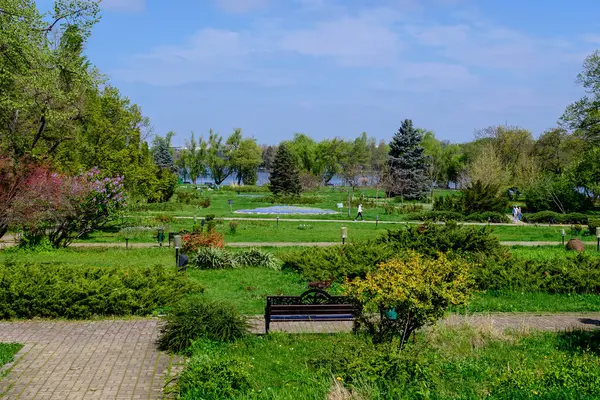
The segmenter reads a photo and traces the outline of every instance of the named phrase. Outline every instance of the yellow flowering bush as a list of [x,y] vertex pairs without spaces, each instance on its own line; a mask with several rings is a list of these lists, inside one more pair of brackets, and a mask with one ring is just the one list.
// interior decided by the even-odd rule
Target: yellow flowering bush
[[395,259],[379,264],[375,271],[368,273],[364,279],[358,278],[351,281],[347,279],[344,284],[345,293],[363,305],[363,314],[357,319],[355,329],[366,329],[373,337],[374,341],[379,342],[400,336],[402,348],[414,331],[441,318],[450,305],[460,305],[467,302],[471,293],[472,281],[466,261],[458,259],[452,260],[442,253],[435,259],[426,258],[412,251],[404,259]]

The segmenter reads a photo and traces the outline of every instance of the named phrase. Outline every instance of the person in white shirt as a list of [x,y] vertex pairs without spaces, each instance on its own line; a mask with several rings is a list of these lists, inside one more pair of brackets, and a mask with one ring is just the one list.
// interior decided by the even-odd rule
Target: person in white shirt
[[358,213],[355,219],[353,220],[356,221],[360,216],[361,220],[363,220],[364,222],[364,219],[362,213],[362,204],[359,204],[358,207]]

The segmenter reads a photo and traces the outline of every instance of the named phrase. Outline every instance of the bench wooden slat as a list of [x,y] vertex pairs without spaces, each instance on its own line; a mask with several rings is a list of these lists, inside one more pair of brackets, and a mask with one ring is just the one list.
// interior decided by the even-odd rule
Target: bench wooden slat
[[329,314],[324,315],[289,315],[271,316],[271,321],[346,321],[355,319],[355,314],[337,314],[333,315]]
[[309,315],[340,314],[354,314],[358,312],[358,309],[355,307],[339,308],[333,308],[327,307],[319,308],[311,307],[309,308],[291,308],[283,310],[279,309],[273,309],[270,311],[270,315],[300,315],[304,314]]
[[359,313],[361,309],[360,305],[352,303],[347,297],[339,296],[332,296],[320,289],[311,289],[299,296],[267,296],[267,304],[265,310],[265,331],[268,333],[271,320],[280,322],[307,321],[343,321],[354,320]]

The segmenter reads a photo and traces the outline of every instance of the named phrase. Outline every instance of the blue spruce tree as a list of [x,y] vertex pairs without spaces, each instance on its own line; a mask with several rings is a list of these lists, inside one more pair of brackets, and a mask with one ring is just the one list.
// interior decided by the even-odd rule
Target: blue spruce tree
[[422,200],[426,198],[431,187],[431,183],[427,175],[427,161],[422,144],[422,134],[416,129],[413,126],[412,120],[405,119],[398,131],[394,136],[390,144],[390,148],[388,159],[387,191],[389,196],[401,196],[406,200]]

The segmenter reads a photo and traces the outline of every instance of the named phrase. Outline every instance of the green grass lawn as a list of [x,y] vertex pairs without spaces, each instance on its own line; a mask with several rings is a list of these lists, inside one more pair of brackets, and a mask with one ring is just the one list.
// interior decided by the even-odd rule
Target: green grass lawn
[[[341,227],[347,228],[349,242],[374,238],[390,229],[404,229],[406,225],[402,223],[396,224],[381,224],[377,225],[359,222],[281,222],[256,220],[258,221],[236,221],[237,228],[234,234],[230,229],[230,222],[224,221],[216,226],[217,231],[223,234],[226,242],[339,242],[341,238]],[[493,226],[493,236],[497,237],[502,241],[553,241],[560,245],[562,240],[561,228],[545,226]],[[97,231],[77,242],[93,242],[97,243],[124,242],[124,237],[112,228],[102,231]],[[177,220],[167,226],[166,232],[177,232],[181,230],[191,231],[193,227],[193,220]],[[155,242],[156,230],[152,229],[144,232],[137,237],[130,239],[130,242]],[[585,235],[572,235],[567,232],[566,241],[572,237],[578,237],[585,241],[593,242],[596,240],[595,236]]]
[[0,367],[14,360],[14,356],[23,346],[20,344],[16,344],[0,343]]
[[[600,397],[598,344],[599,332],[527,333],[494,332],[484,327],[446,327],[427,332],[420,332],[401,354],[389,346],[378,349],[359,336],[348,334],[326,335],[303,335],[271,334],[265,337],[250,337],[232,344],[206,344],[200,341],[193,347],[189,373],[182,373],[183,399],[204,398],[219,398],[193,391],[208,382],[222,390],[236,377],[247,376],[249,387],[226,398],[239,399],[327,399],[335,381],[365,399],[535,399],[594,399]],[[229,365],[236,365],[229,375],[213,375],[200,378],[196,371],[202,370],[202,365],[211,365],[215,368],[225,368]],[[330,399],[350,398],[330,395]]]
[[289,272],[283,272],[261,268],[245,268],[247,269],[223,270],[202,270],[188,269],[190,276],[201,283],[206,287],[204,294],[212,299],[225,301],[234,304],[239,311],[245,314],[257,315],[264,313],[266,295],[298,295],[308,289],[307,282],[302,279],[300,275]]
[[[230,190],[220,189],[222,190],[204,190],[198,194],[203,198],[210,197],[211,203],[207,209],[197,205],[177,203],[173,200],[168,203],[147,206],[148,209],[133,214],[138,215],[159,215],[196,216],[201,217],[211,214],[221,217],[229,217],[236,216],[252,218],[276,218],[275,215],[236,214],[235,210],[246,210],[276,205],[262,200],[266,196],[271,196],[271,192],[245,193],[240,193]],[[308,216],[296,215],[286,215],[285,218],[297,218],[326,219],[335,220],[348,219],[347,202],[348,194],[346,188],[328,187],[309,192],[303,193],[302,197],[314,199],[314,204],[299,204],[298,206],[333,210],[339,213],[331,215],[312,215]],[[378,216],[380,220],[390,220],[395,221],[403,219],[398,215],[388,215],[385,211],[384,205],[389,203],[397,206],[401,205],[393,199],[386,199],[385,194],[382,190],[378,192],[371,188],[358,188],[354,193],[354,198],[364,202],[363,206],[365,218],[373,220]],[[424,209],[430,209],[432,204],[420,203]],[[350,210],[352,219],[356,214],[356,206]],[[336,206],[342,202],[345,206],[340,209]],[[194,191],[191,185],[186,185],[189,191]],[[230,209],[229,200],[234,201]],[[405,202],[405,204],[412,204],[415,202]]]

